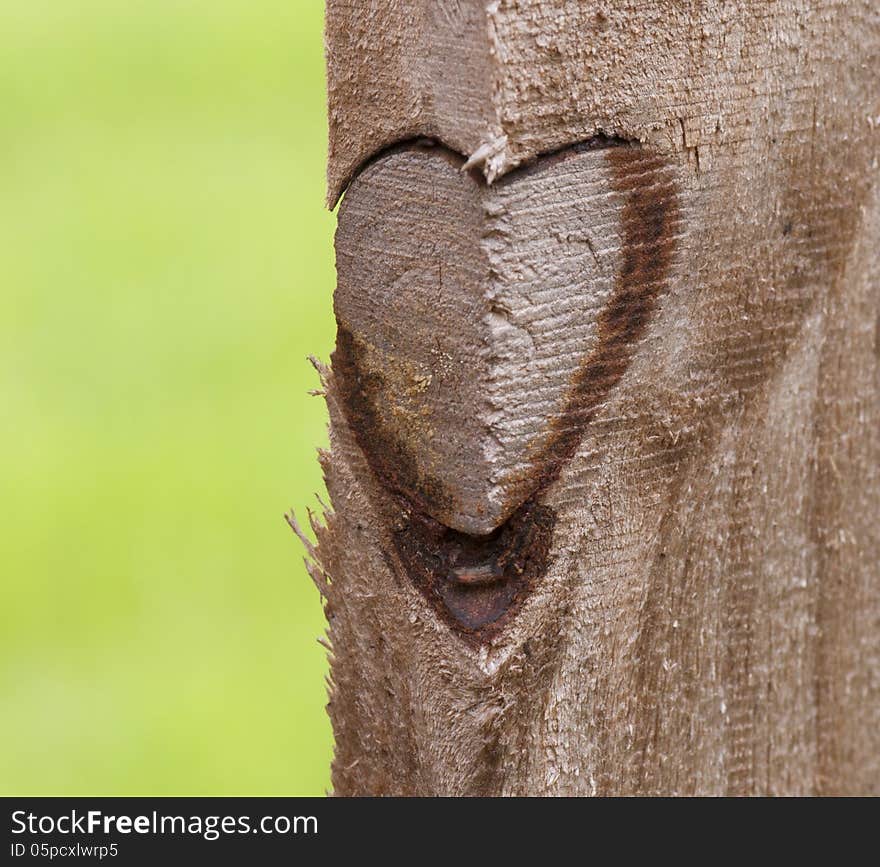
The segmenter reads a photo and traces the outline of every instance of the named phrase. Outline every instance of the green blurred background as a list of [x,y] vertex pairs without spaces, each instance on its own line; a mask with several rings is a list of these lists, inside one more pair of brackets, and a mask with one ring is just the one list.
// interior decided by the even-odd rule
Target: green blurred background
[[323,209],[325,145],[322,3],[307,0],[0,0],[0,619],[0,794],[324,794],[332,740],[325,712],[325,654],[316,640],[325,627],[318,596],[302,565],[302,550],[281,517],[289,506],[302,514],[323,488],[314,450],[326,442],[324,405],[306,391],[319,385],[305,355],[328,356],[332,346],[332,215]]

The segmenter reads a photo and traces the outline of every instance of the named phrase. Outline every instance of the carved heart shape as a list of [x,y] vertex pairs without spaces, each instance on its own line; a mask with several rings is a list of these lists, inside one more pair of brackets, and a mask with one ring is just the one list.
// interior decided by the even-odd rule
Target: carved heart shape
[[390,151],[367,166],[350,187],[341,207],[336,242],[338,282],[334,305],[339,329],[332,368],[351,429],[382,486],[402,500],[406,528],[396,545],[412,579],[461,630],[478,633],[510,611],[546,568],[555,515],[538,501],[576,450],[591,416],[623,376],[669,276],[679,216],[674,173],[661,159],[637,146],[603,140],[570,148],[512,173],[490,187],[475,173],[462,172],[463,159],[441,147],[409,145]]

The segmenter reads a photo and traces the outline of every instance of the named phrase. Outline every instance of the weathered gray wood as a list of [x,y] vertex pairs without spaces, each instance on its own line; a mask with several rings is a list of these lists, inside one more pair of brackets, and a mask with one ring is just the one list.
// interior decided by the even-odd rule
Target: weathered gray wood
[[[534,489],[557,451],[558,425],[549,422],[565,417],[572,385],[584,360],[599,353],[598,321],[613,292],[624,255],[620,213],[631,201],[620,185],[629,176],[654,195],[672,190],[673,172],[637,149],[605,146],[549,157],[488,187],[476,173],[462,173],[463,160],[440,147],[411,146],[382,157],[356,179],[341,207],[337,240],[338,285],[334,309],[342,332],[374,379],[370,418],[363,417],[365,447],[386,483],[417,500],[434,519],[463,532],[486,535],[496,529]],[[594,403],[604,396],[590,371],[590,382],[583,383]],[[668,233],[678,228],[677,215],[669,214]],[[648,287],[650,307],[660,286]]]
[[[880,13],[873,2],[646,2],[330,2],[327,29],[331,124],[330,199],[348,184],[337,231],[339,339],[327,380],[332,452],[323,460],[332,506],[311,568],[327,601],[332,651],[330,711],[337,737],[333,784],[338,794],[831,793],[880,791],[880,112]],[[443,145],[396,144],[423,135]]]

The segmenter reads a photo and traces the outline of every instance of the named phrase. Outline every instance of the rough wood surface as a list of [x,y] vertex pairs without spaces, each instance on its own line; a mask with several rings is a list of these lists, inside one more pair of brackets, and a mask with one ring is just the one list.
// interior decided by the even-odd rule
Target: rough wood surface
[[329,0],[327,26],[331,129],[330,200],[347,185],[337,232],[339,338],[326,381],[333,451],[323,459],[332,506],[310,567],[326,601],[332,650],[330,711],[337,739],[332,779],[337,794],[879,793],[880,775],[880,15],[874,2],[646,2]]

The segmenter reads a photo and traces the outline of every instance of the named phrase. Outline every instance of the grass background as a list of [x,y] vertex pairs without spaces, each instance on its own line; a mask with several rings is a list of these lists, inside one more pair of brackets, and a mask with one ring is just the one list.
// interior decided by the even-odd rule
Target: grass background
[[322,4],[314,0],[0,0],[0,670],[0,794],[322,794],[328,786],[331,736],[325,710],[323,618],[317,593],[302,568],[300,548],[281,517],[290,505],[302,514],[322,485],[314,449],[326,442],[324,405],[305,393],[318,383],[305,355],[328,356],[332,345],[332,215],[323,209],[325,142]]

